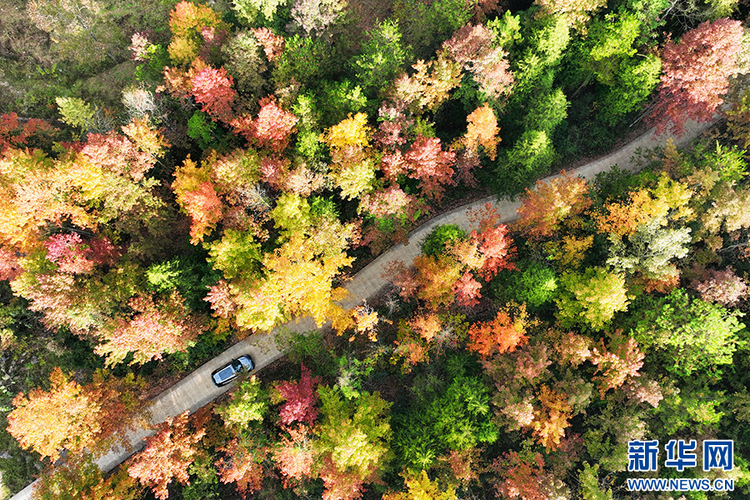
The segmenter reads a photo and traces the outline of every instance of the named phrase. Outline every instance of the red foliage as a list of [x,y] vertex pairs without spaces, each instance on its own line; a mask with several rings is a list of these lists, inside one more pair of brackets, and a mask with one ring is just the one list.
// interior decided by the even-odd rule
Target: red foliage
[[232,87],[233,83],[233,78],[228,74],[224,68],[217,69],[212,67],[206,67],[197,73],[192,79],[192,93],[198,103],[203,104],[203,110],[207,112],[213,119],[228,123],[233,120],[234,114],[231,105],[237,95],[236,91]]
[[149,151],[140,149],[136,143],[132,141],[126,136],[111,131],[106,134],[89,134],[85,145],[81,150],[81,154],[90,164],[95,165],[103,170],[131,179],[137,182],[142,180],[146,172],[155,166],[156,158]]
[[589,189],[585,179],[577,177],[562,171],[560,176],[545,182],[538,180],[535,189],[527,189],[522,199],[522,204],[517,211],[519,218],[517,225],[518,229],[532,238],[546,238],[551,236],[557,231],[564,220],[578,215],[591,206],[592,202],[587,195]]
[[453,58],[474,74],[474,78],[480,86],[480,90],[492,98],[496,99],[509,90],[514,82],[512,74],[508,71],[509,65],[502,48],[492,46],[493,32],[482,24],[474,26],[467,25],[457,31],[452,38],[443,44]]
[[451,151],[442,151],[440,139],[436,138],[429,138],[419,135],[409,150],[403,157],[407,164],[409,177],[420,180],[420,186],[423,192],[427,197],[438,201],[442,198],[444,191],[443,185],[453,184],[452,176],[455,171],[450,167],[455,161],[455,153]]
[[325,457],[323,466],[320,472],[320,477],[323,481],[325,490],[322,496],[323,500],[353,500],[361,497],[364,482],[356,472],[344,471],[340,471],[329,457]]
[[239,439],[231,439],[222,450],[226,455],[216,462],[220,478],[223,483],[235,482],[237,487],[243,499],[248,492],[252,493],[261,489],[263,477],[263,470],[262,463],[268,451],[264,448],[258,447],[249,442],[243,442]]
[[597,366],[597,374],[595,378],[599,383],[599,389],[602,399],[609,389],[621,387],[628,377],[639,377],[638,371],[643,365],[644,354],[638,348],[637,342],[631,337],[625,337],[619,332],[611,336],[610,347],[611,351],[608,352],[602,339],[601,350],[593,347],[590,361]]
[[318,412],[315,406],[318,400],[318,395],[315,387],[321,382],[321,377],[310,377],[310,370],[301,364],[301,373],[300,380],[296,382],[280,382],[274,385],[275,388],[286,401],[280,408],[280,421],[282,425],[288,425],[296,421],[312,424],[318,416]]
[[548,474],[544,472],[544,461],[540,453],[534,453],[530,460],[525,460],[515,452],[511,451],[496,459],[492,466],[501,479],[495,485],[497,497],[514,498],[520,498],[524,500],[548,500],[548,496],[544,490],[544,486],[549,480]]
[[691,287],[699,292],[703,301],[716,302],[726,306],[733,306],[746,296],[748,287],[745,281],[734,273],[731,269],[728,268],[722,271],[712,270],[704,270],[699,277],[690,284]]
[[696,28],[684,34],[678,43],[668,41],[664,48],[662,58],[663,72],[661,78],[661,84],[650,119],[656,125],[658,133],[664,133],[670,126],[680,136],[684,131],[684,123],[689,119],[704,122],[711,120],[719,105],[723,103],[722,95],[728,90],[728,77],[737,72],[736,58],[741,48],[743,32],[741,22],[727,19],[720,19],[713,22],[704,22]]
[[496,210],[488,202],[484,208],[469,212],[469,218],[475,225],[478,221],[479,231],[473,230],[470,236],[471,241],[478,245],[479,252],[483,259],[482,267],[478,269],[485,280],[489,280],[499,271],[505,269],[513,270],[515,266],[511,260],[515,255],[515,249],[512,238],[508,234],[508,227],[503,224],[497,225],[500,217]]
[[15,253],[8,251],[3,248],[0,248],[0,280],[7,280],[12,281],[22,273],[23,269]]
[[481,284],[477,281],[476,281],[471,273],[467,271],[463,275],[459,281],[454,286],[454,292],[460,306],[467,307],[473,307],[479,304],[479,298],[481,298]]
[[18,147],[26,145],[28,139],[35,134],[44,133],[51,133],[57,130],[46,122],[39,119],[30,119],[23,124],[20,124],[16,112],[0,116],[0,153],[11,147]]
[[151,487],[156,497],[163,500],[169,497],[168,485],[175,479],[182,484],[187,484],[189,480],[188,468],[194,461],[198,452],[196,446],[202,439],[205,434],[205,428],[191,429],[188,424],[188,418],[189,410],[173,419],[168,418],[158,426],[157,434],[149,439],[145,450],[134,457],[132,462],[128,469],[130,476],[136,478],[144,485]]
[[378,218],[396,215],[402,215],[408,218],[412,216],[417,206],[417,199],[412,195],[406,194],[398,185],[393,185],[386,189],[363,195],[360,200],[359,210],[364,211]]
[[284,486],[288,488],[311,476],[315,455],[309,437],[309,429],[302,425],[295,428],[287,428],[290,437],[283,436],[278,447],[274,453],[274,457],[276,464],[283,476]]
[[243,135],[246,139],[257,142],[259,146],[278,153],[283,151],[287,146],[298,119],[295,115],[280,108],[273,97],[268,97],[260,100],[261,108],[257,117],[254,121],[248,116],[241,117],[232,121],[232,125],[237,133]]
[[116,250],[108,238],[104,237],[85,243],[78,233],[54,234],[44,243],[47,249],[47,259],[57,264],[59,272],[75,274],[83,274],[90,273],[96,265],[111,263],[116,254]]

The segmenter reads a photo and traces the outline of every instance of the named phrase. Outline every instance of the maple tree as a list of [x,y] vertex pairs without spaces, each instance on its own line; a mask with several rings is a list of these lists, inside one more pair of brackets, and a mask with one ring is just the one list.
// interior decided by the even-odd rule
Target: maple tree
[[207,55],[205,51],[217,38],[221,38],[229,28],[221,19],[220,15],[208,6],[181,0],[170,13],[169,25],[172,33],[172,40],[169,45],[168,51],[172,61],[180,65],[188,64],[200,55]]
[[203,110],[214,118],[212,119],[228,123],[232,120],[234,114],[231,106],[237,95],[236,91],[232,88],[234,80],[223,67],[218,69],[209,66],[200,70],[191,78],[192,94],[198,103],[203,105]]
[[277,467],[283,475],[284,485],[288,488],[299,483],[308,478],[313,477],[313,468],[316,458],[311,431],[308,427],[300,424],[294,427],[285,427],[288,436],[284,435],[273,452],[275,463]]
[[130,477],[125,470],[117,471],[108,478],[104,479],[98,465],[93,462],[91,455],[87,454],[71,457],[64,463],[42,475],[38,483],[34,484],[32,497],[36,500],[136,500],[142,497],[143,489],[136,480]]
[[512,497],[519,497],[525,500],[549,500],[553,483],[549,473],[544,470],[545,463],[541,454],[537,452],[528,457],[519,455],[515,450],[506,453],[501,457],[496,458],[492,465],[493,469],[498,473],[499,477],[495,485],[498,496]]
[[173,418],[168,418],[158,426],[156,435],[148,438],[146,448],[134,457],[128,467],[128,472],[130,476],[139,480],[143,485],[151,488],[156,498],[163,500],[169,497],[168,486],[173,480],[186,485],[189,481],[188,468],[194,461],[200,452],[197,446],[205,435],[206,430],[201,427],[195,428],[189,424],[189,410]]
[[690,287],[696,290],[704,301],[709,302],[715,302],[725,306],[735,306],[740,300],[746,296],[748,287],[746,281],[735,274],[731,268],[721,270],[703,270],[696,279],[691,282]]
[[602,397],[610,389],[615,389],[623,385],[628,377],[634,378],[639,376],[638,370],[642,367],[645,354],[638,349],[638,345],[633,337],[627,337],[618,332],[610,336],[610,342],[609,351],[605,348],[603,340],[600,348],[596,347],[592,348],[590,361],[597,366],[597,374],[595,378],[599,383],[599,390]]
[[546,386],[542,384],[538,397],[542,407],[535,414],[534,420],[531,424],[534,436],[540,444],[548,450],[556,450],[560,445],[560,441],[564,437],[566,428],[570,426],[571,409],[567,402],[567,398]]
[[220,480],[225,483],[234,482],[244,499],[246,494],[260,490],[263,478],[263,470],[262,463],[268,451],[265,447],[261,447],[250,437],[244,435],[238,438],[232,439],[220,450],[226,454],[215,465],[219,470]]
[[22,146],[27,146],[29,140],[38,141],[40,137],[51,135],[58,130],[51,126],[48,122],[38,119],[30,119],[19,122],[18,115],[14,112],[0,115],[0,154],[4,153],[8,148],[19,148]]
[[232,391],[228,402],[214,409],[215,413],[221,416],[225,426],[240,430],[249,427],[251,423],[258,422],[262,422],[268,410],[269,404],[267,392],[261,388],[261,384],[259,379],[253,375],[248,379],[243,381]]
[[260,110],[257,118],[253,119],[249,116],[241,116],[233,120],[231,124],[235,131],[250,141],[254,141],[261,147],[279,153],[286,149],[298,119],[295,115],[281,108],[273,97],[268,97],[260,100]]
[[413,66],[415,73],[410,76],[405,73],[395,80],[395,95],[397,99],[402,100],[408,105],[415,107],[417,112],[426,109],[435,112],[448,97],[450,91],[460,83],[460,68],[459,64],[448,59],[443,52],[439,52],[436,60],[426,63],[422,60],[417,61]]
[[607,1],[599,0],[537,0],[534,2],[542,8],[539,15],[543,15],[548,16],[557,15],[565,19],[569,24],[574,26],[580,31],[586,31],[585,23],[590,19],[591,13],[605,6]]
[[689,119],[704,122],[710,120],[717,109],[723,102],[722,95],[726,93],[728,86],[728,77],[737,72],[736,59],[741,47],[743,32],[740,22],[728,19],[719,19],[713,22],[706,21],[683,35],[677,43],[670,41],[664,47],[662,57],[663,72],[661,78],[661,82],[651,115],[651,120],[656,126],[658,132],[663,132],[670,128],[680,135],[684,132],[684,123]]
[[287,426],[296,421],[311,425],[317,418],[318,412],[315,406],[318,400],[318,395],[315,387],[321,382],[321,377],[310,377],[310,370],[301,364],[301,374],[300,379],[296,382],[279,382],[274,385],[274,390],[278,392],[278,398],[285,401],[279,410],[281,424]]

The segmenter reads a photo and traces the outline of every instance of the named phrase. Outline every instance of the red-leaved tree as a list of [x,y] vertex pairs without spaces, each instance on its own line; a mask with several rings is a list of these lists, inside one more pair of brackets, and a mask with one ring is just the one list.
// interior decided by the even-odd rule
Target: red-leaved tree
[[205,435],[205,428],[194,429],[189,424],[188,415],[190,411],[186,412],[174,418],[167,418],[158,428],[157,434],[149,439],[145,450],[134,457],[133,461],[127,470],[130,476],[136,478],[144,485],[152,488],[155,496],[161,500],[167,499],[169,495],[168,486],[175,479],[182,484],[187,484],[189,480],[188,468],[194,461],[199,452],[197,445]]
[[736,60],[741,47],[743,32],[741,22],[728,19],[720,19],[713,22],[704,22],[696,28],[684,34],[677,44],[671,41],[665,45],[662,57],[663,72],[661,78],[661,84],[650,119],[656,126],[659,133],[665,132],[670,127],[680,136],[684,131],[684,123],[689,119],[704,122],[709,121],[723,100],[722,96],[728,89],[728,77],[738,71]]
[[230,122],[233,117],[233,113],[231,105],[237,95],[236,91],[232,87],[234,82],[232,76],[228,74],[224,68],[217,69],[212,67],[206,67],[197,73],[192,79],[192,93],[196,101],[203,105],[203,110],[207,112],[214,120],[219,120],[226,123]]
[[321,377],[310,377],[310,370],[301,364],[301,373],[300,380],[296,382],[278,382],[274,387],[281,397],[285,402],[280,409],[281,425],[288,425],[296,421],[312,424],[316,420],[318,412],[314,405],[319,400],[316,388],[321,381]]
[[278,153],[286,148],[298,119],[295,115],[281,108],[273,97],[269,97],[260,100],[261,108],[255,121],[248,116],[235,119],[232,124],[236,132],[242,135],[248,140],[257,142],[259,146]]

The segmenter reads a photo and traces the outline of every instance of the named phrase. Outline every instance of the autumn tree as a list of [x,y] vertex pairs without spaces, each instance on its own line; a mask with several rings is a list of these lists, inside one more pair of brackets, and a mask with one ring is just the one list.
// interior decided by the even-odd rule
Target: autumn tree
[[549,471],[545,470],[545,460],[539,452],[519,454],[513,450],[495,459],[492,465],[492,469],[497,472],[498,476],[495,482],[496,496],[519,497],[525,500],[547,500],[557,493],[554,479]]
[[143,497],[143,488],[136,479],[129,476],[126,470],[121,469],[105,479],[98,465],[93,462],[91,455],[85,454],[68,458],[66,462],[59,465],[50,472],[43,474],[38,482],[34,484],[32,496],[34,500],[136,500]]
[[545,15],[548,16],[556,15],[566,19],[569,24],[576,27],[580,31],[586,31],[586,23],[590,18],[592,13],[606,5],[606,1],[598,0],[587,0],[583,1],[569,0],[536,0],[535,3],[541,7],[539,16]]
[[663,132],[671,127],[678,135],[684,132],[684,123],[689,119],[702,122],[709,121],[723,101],[722,96],[728,89],[728,77],[737,72],[736,58],[740,50],[743,32],[740,22],[727,19],[720,19],[713,22],[706,21],[694,29],[684,34],[677,43],[670,41],[665,45],[662,56],[663,70],[658,94],[655,99],[654,108],[650,116],[658,131]]
[[423,469],[420,473],[405,478],[406,491],[387,494],[383,496],[383,500],[457,500],[455,489],[451,485],[446,488],[441,486],[437,480],[432,481]]
[[634,338],[626,336],[619,332],[609,336],[609,347],[607,348],[602,340],[601,346],[592,348],[590,360],[597,368],[595,380],[599,382],[599,391],[602,399],[608,390],[620,388],[628,378],[632,379],[640,376],[639,371],[643,364],[644,354],[638,349],[638,345]]
[[340,19],[344,15],[347,4],[345,0],[295,0],[291,11],[292,17],[296,25],[304,31],[307,35],[314,34],[320,35],[331,25]]
[[310,429],[303,425],[291,426],[286,428],[288,436],[284,435],[272,453],[277,467],[282,474],[285,487],[291,487],[298,484],[307,479],[314,477],[314,466],[317,456],[314,447],[314,440]]
[[225,453],[215,464],[219,472],[219,477],[222,483],[235,483],[239,492],[244,498],[247,493],[252,493],[261,489],[264,473],[262,463],[266,458],[268,450],[246,432],[230,440],[219,450]]
[[254,142],[259,146],[274,152],[279,153],[286,149],[298,118],[293,114],[281,108],[273,97],[260,99],[260,110],[256,119],[246,115],[237,118],[230,123],[236,132],[242,135],[247,139]]
[[[270,329],[299,315],[309,315],[320,324],[331,318],[344,318],[346,314],[337,302],[346,292],[333,284],[334,278],[342,268],[351,262],[345,251],[355,236],[353,223],[345,225],[338,221],[329,204],[322,200],[313,206],[305,199],[297,195],[286,194],[281,196],[271,214],[279,230],[278,247],[270,253],[249,255],[248,244],[254,241],[253,235],[248,235],[237,250],[246,262],[239,265],[231,257],[219,267],[232,272],[225,277],[233,279],[229,284],[218,284],[206,300],[234,304],[230,309],[217,308],[220,314],[233,317],[238,325],[255,330]],[[265,271],[263,277],[257,274],[259,263]],[[338,327],[344,327],[344,323],[333,323]]]
[[280,418],[281,425],[289,425],[296,421],[311,425],[317,418],[318,412],[315,406],[318,400],[318,394],[315,387],[321,382],[321,377],[310,377],[310,370],[301,364],[301,375],[299,381],[295,382],[280,382],[275,384],[274,390],[278,392],[278,398],[285,401],[279,410],[281,419]]
[[479,156],[479,147],[481,146],[484,153],[493,161],[496,157],[497,144],[502,140],[497,135],[500,130],[498,126],[494,111],[486,104],[475,110],[467,116],[467,131],[462,141],[463,145],[470,154],[475,156]]
[[518,210],[519,218],[515,226],[522,232],[528,235],[533,239],[546,238],[553,236],[567,219],[577,217],[593,204],[588,196],[589,188],[585,179],[573,176],[563,171],[560,176],[547,181],[537,181],[535,189],[527,189],[521,201],[521,205]]
[[747,283],[741,278],[734,273],[732,269],[728,268],[723,270],[702,270],[697,278],[690,283],[690,287],[696,290],[704,301],[709,302],[715,302],[724,306],[736,306],[747,294]]
[[205,428],[192,428],[189,421],[188,411],[173,418],[168,418],[157,427],[157,434],[148,439],[146,449],[134,457],[128,468],[130,476],[136,478],[145,486],[150,487],[157,498],[163,500],[169,497],[168,485],[174,480],[184,485],[189,482],[188,468],[194,461],[199,453],[197,446],[205,435]]
[[32,119],[19,121],[18,116],[15,112],[7,114],[3,114],[0,118],[0,153],[4,153],[6,149],[11,147],[18,148],[29,146],[29,141],[37,141],[42,137],[52,134],[58,130],[45,121],[37,119]]
[[163,301],[154,301],[153,296],[138,296],[128,300],[128,305],[135,313],[130,317],[117,317],[98,331],[98,335],[103,343],[95,348],[95,352],[106,357],[106,364],[110,366],[124,361],[130,352],[134,354],[131,364],[137,363],[142,364],[153,359],[161,359],[163,353],[185,352],[205,329],[201,319],[193,315],[186,305],[184,300],[176,290]]
[[515,350],[520,345],[527,341],[526,332],[526,326],[528,322],[525,306],[521,305],[518,311],[513,312],[509,310],[500,310],[493,321],[474,323],[469,330],[469,349],[476,352],[484,359],[491,355]]
[[44,457],[48,457],[54,461],[58,459],[63,449],[75,454],[92,445],[101,431],[102,419],[100,402],[87,393],[85,389],[57,367],[50,375],[50,391],[32,390],[27,396],[20,392],[13,401],[14,410],[8,416],[8,432],[18,440],[22,447],[32,449]]
[[350,400],[344,399],[338,389],[322,386],[318,390],[321,401],[321,422],[315,431],[319,438],[316,445],[324,463],[320,473],[326,490],[323,495],[324,500],[360,498],[364,483],[374,481],[390,459],[389,446],[391,432],[389,413],[390,404],[386,402],[377,393],[371,394],[363,391],[357,398]]
[[460,84],[460,65],[446,57],[441,51],[436,60],[427,63],[421,59],[412,66],[415,72],[412,76],[405,73],[396,79],[394,92],[397,99],[402,100],[410,106],[414,108],[415,112],[420,113],[424,110],[436,111],[439,107],[448,97],[450,91]]
[[363,113],[358,113],[329,128],[327,132],[320,138],[329,146],[333,162],[331,175],[332,179],[341,190],[344,197],[350,199],[357,197],[370,191],[375,180],[376,165],[370,149],[370,138],[373,130],[367,124],[367,115]]
[[269,407],[269,400],[267,391],[262,389],[260,380],[254,375],[248,379],[244,380],[233,389],[230,395],[230,400],[224,404],[215,408],[214,412],[222,417],[224,425],[240,431],[249,427],[251,423],[262,422],[264,419]]
[[451,39],[444,42],[443,46],[454,60],[461,64],[463,69],[471,72],[475,81],[479,84],[479,90],[488,97],[496,99],[509,92],[514,80],[509,70],[509,63],[503,50],[493,44],[493,32],[483,25],[467,25],[457,31]]
[[183,66],[190,63],[200,55],[209,62],[210,50],[219,48],[217,43],[229,29],[228,25],[222,21],[220,15],[208,6],[184,1],[175,4],[175,8],[171,11],[169,24],[172,34],[172,39],[168,48],[169,55],[174,63]]
[[203,110],[210,115],[215,120],[219,120],[228,124],[233,117],[233,112],[231,106],[237,95],[236,91],[232,88],[234,81],[224,68],[217,69],[209,66],[201,70],[191,79],[192,89],[192,93],[198,103],[203,105]]
[[624,277],[601,268],[589,268],[583,274],[573,273],[566,273],[559,279],[564,291],[556,301],[559,308],[558,318],[563,326],[570,326],[578,324],[585,325],[597,330],[602,329],[613,317],[616,312],[626,310],[629,303]]

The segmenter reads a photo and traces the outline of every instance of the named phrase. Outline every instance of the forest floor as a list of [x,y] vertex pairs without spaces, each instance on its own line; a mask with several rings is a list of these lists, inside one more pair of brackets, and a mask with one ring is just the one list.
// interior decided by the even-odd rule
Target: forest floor
[[[154,425],[187,411],[193,412],[225,393],[232,386],[216,387],[212,382],[210,373],[242,354],[250,354],[255,362],[256,370],[260,370],[284,356],[284,352],[277,346],[276,338],[288,332],[305,333],[319,328],[309,317],[299,321],[281,326],[266,334],[251,336],[239,342],[186,376],[154,398],[150,408],[150,420]],[[386,274],[389,264],[397,260],[410,264],[421,252],[420,243],[438,224],[455,224],[466,230],[472,230],[469,211],[482,209],[488,202],[497,210],[504,224],[516,219],[516,211],[520,204],[517,200],[498,200],[492,195],[460,206],[426,221],[410,233],[407,242],[395,245],[383,253],[354,275],[345,286],[349,294],[344,306],[353,307],[375,296],[390,283]],[[671,136],[678,146],[687,144],[712,126],[713,122],[700,124],[690,121],[685,128],[685,132],[680,138],[667,134],[656,136],[653,128],[613,152],[568,172],[590,179],[614,166],[635,170],[639,165],[630,161],[641,152],[663,147]],[[143,439],[154,433],[151,429],[140,429],[128,435],[133,451],[114,450],[96,461],[103,471],[112,470],[135,452],[143,448]],[[31,498],[32,484],[14,496],[11,500],[25,500]]]

